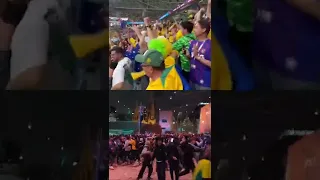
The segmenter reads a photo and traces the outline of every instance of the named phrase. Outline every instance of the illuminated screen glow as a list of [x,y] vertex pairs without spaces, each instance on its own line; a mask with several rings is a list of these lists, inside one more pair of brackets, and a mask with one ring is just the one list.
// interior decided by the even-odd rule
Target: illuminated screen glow
[[201,108],[200,112],[200,116],[199,127],[198,133],[211,133],[211,104],[209,104],[205,105],[205,106]]

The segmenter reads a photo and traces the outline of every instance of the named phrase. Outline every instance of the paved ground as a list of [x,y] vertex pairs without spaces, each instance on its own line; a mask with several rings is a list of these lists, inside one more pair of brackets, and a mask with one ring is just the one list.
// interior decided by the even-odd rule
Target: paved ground
[[[109,180],[136,180],[141,167],[141,166],[136,167],[128,166],[119,166],[113,170],[109,170]],[[184,176],[178,179],[181,180],[190,180],[192,179],[192,175],[191,173],[189,174]],[[169,171],[166,171],[166,180],[171,180]],[[157,176],[155,171],[154,171],[152,175],[153,180],[157,180]],[[143,180],[146,180],[147,176],[147,172],[148,170],[146,167],[146,169]],[[155,170],[155,165],[154,164],[154,168]]]

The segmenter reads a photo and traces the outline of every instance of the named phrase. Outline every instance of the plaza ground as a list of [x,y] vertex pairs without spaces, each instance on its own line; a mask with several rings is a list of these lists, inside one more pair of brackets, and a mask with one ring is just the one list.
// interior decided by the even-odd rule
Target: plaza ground
[[[113,170],[109,170],[109,180],[136,180],[141,167],[141,166],[134,167],[132,166],[118,166]],[[180,180],[191,180],[192,178],[192,174],[190,173],[187,175],[183,176],[178,179]],[[152,180],[157,180],[157,175],[155,169],[155,164],[154,166],[154,170],[151,177],[154,179]],[[143,180],[146,180],[147,178],[148,168],[146,168],[143,178]],[[170,180],[170,172],[168,171],[166,171],[166,180]]]

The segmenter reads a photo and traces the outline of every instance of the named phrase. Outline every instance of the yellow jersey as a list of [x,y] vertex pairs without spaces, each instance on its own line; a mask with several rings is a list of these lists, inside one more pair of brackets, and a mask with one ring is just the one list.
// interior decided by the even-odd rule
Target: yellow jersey
[[180,77],[178,73],[175,68],[175,66],[171,66],[171,67],[165,69],[162,74],[161,77],[155,80],[154,81],[150,79],[149,84],[146,90],[183,90],[183,85]]
[[132,139],[131,139],[130,143],[132,146],[132,150],[137,150],[136,147],[136,141]]
[[211,161],[210,161],[206,159],[203,159],[199,161],[197,166],[194,171],[192,180],[198,180],[207,179],[211,179]]
[[174,38],[171,34],[168,39],[170,43],[174,43]]
[[176,35],[176,40],[178,40],[182,37],[183,37],[182,31],[180,30],[179,30]]

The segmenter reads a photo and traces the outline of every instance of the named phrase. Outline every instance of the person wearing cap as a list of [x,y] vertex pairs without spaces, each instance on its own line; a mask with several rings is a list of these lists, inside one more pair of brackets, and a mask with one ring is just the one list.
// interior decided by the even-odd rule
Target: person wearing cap
[[173,66],[167,68],[165,67],[164,58],[162,54],[158,51],[148,49],[142,56],[141,54],[136,56],[135,59],[137,62],[141,63],[142,68],[145,73],[145,75],[149,77],[149,84],[146,90],[181,90],[184,88],[180,85],[182,84],[176,81],[178,80],[170,73]]

